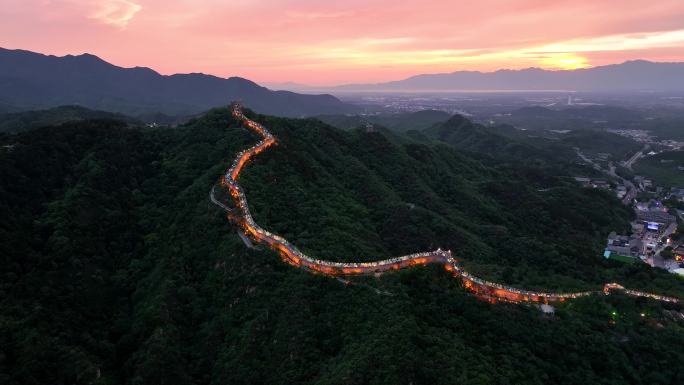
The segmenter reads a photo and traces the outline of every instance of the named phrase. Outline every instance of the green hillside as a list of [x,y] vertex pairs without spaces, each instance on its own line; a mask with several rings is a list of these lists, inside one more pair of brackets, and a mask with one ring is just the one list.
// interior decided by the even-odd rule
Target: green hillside
[[62,106],[44,110],[19,112],[0,114],[0,132],[14,132],[28,130],[34,128],[60,124],[73,121],[77,121],[99,119],[112,119],[131,123],[140,124],[135,119],[127,117],[123,115],[108,112],[92,110],[78,106]]
[[405,132],[409,130],[423,130],[437,123],[444,122],[450,118],[450,114],[444,111],[430,110],[423,110],[423,111],[389,114],[391,113],[383,113],[375,115],[325,115],[317,116],[316,118],[332,126],[343,129],[354,129],[369,123],[383,126],[397,132]]
[[633,166],[634,173],[640,175],[651,178],[657,186],[684,188],[684,151],[669,151],[655,155],[646,157],[636,162]]
[[567,167],[576,157],[574,149],[542,137],[530,136],[527,132],[518,130],[511,126],[507,125],[488,127],[474,123],[461,115],[455,115],[445,122],[436,124],[421,133],[431,139],[449,144],[462,152],[474,154],[482,154],[500,161],[512,162],[516,164],[523,163],[528,166],[557,168],[561,166]]
[[485,126],[474,123],[460,115],[455,115],[445,122],[436,124],[426,129],[421,133],[430,138],[447,143],[463,151],[485,154],[500,160],[510,160],[523,161],[524,163],[550,166],[563,164],[567,165],[577,160],[575,148],[579,148],[584,154],[594,157],[604,154],[608,160],[619,161],[627,158],[643,147],[641,144],[631,139],[614,134],[602,131],[578,129],[563,134],[529,130],[521,130],[506,124],[502,124],[495,126]]
[[628,159],[643,147],[643,145],[631,139],[615,134],[607,132],[591,130],[575,130],[561,136],[561,143],[571,147],[577,147],[581,149],[583,153],[593,156],[603,153],[611,156],[608,158],[614,161],[619,161]]
[[[209,202],[208,192],[238,151],[253,144],[257,138],[234,122],[226,109],[217,109],[177,129],[132,129],[113,121],[84,121],[0,137],[0,236],[0,380],[8,384],[306,384],[550,384],[670,384],[684,381],[677,364],[683,361],[684,325],[663,311],[670,309],[654,302],[618,296],[595,296],[562,304],[551,317],[530,306],[485,303],[469,295],[443,268],[430,267],[359,279],[347,284],[285,266],[272,251],[247,249],[222,211]],[[606,232],[626,226],[631,213],[606,192],[580,189],[560,175],[546,173],[545,168],[472,156],[443,143],[418,142],[380,132],[342,131],[316,121],[258,117],[278,137],[278,143],[245,169],[242,181],[257,222],[291,239],[306,252],[339,260],[362,257],[367,260],[439,246],[451,248],[469,270],[486,278],[532,288],[594,288],[614,279],[631,287],[684,296],[684,282],[664,272],[606,261],[598,254]]]

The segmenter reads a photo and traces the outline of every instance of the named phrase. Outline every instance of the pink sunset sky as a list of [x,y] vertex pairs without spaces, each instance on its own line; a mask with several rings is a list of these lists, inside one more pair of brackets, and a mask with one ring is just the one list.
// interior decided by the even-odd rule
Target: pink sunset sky
[[241,76],[259,82],[294,82],[323,85],[356,82],[376,82],[399,79],[421,73],[536,67],[566,69],[617,63],[632,59],[659,61],[684,61],[684,0],[582,0],[564,1],[542,0],[489,0],[467,1],[445,0],[23,0],[0,0],[0,47],[18,48],[56,55],[91,53],[121,67],[148,66],[164,74],[183,72],[203,72],[224,77]]

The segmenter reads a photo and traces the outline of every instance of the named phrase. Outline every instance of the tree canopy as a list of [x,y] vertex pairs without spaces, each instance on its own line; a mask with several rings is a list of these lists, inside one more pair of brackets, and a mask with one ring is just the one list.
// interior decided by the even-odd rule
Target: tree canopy
[[[530,306],[484,303],[469,295],[450,275],[435,266],[352,280],[350,285],[285,266],[272,251],[246,248],[221,210],[210,203],[206,195],[238,151],[253,144],[256,137],[233,121],[227,109],[217,109],[177,129],[153,128],[131,129],[116,121],[98,120],[63,124],[0,137],[0,263],[0,382],[10,384],[143,384],[260,384],[324,383],[329,384],[589,384],[668,384],[684,382],[678,363],[683,362],[684,324],[669,311],[674,309],[645,299],[593,296],[562,304],[551,317]],[[530,288],[592,288],[614,279],[628,286],[682,297],[684,284],[669,274],[639,266],[624,266],[601,259],[599,250],[607,231],[625,228],[631,215],[614,197],[599,191],[582,189],[546,168],[471,156],[445,144],[420,141],[384,132],[340,131],[315,120],[291,120],[257,116],[277,136],[279,143],[248,166],[241,178],[256,220],[264,227],[284,235],[308,253],[343,260],[362,258],[369,260],[441,246],[451,248],[469,270],[486,278]]]

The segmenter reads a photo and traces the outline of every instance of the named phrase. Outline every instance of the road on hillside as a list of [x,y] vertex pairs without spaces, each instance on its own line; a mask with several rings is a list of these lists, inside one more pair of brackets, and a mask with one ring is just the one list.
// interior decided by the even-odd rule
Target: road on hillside
[[645,151],[649,148],[649,145],[645,145],[641,150],[636,153],[630,158],[626,161],[622,163],[624,167],[625,167],[631,170],[634,163],[643,156]]
[[626,188],[627,192],[623,198],[622,203],[626,205],[630,204],[636,197],[638,191],[635,185],[630,181],[622,177],[616,173],[615,168],[611,163],[608,170],[604,169],[597,163],[592,160],[582,153],[579,148],[575,147],[575,150],[579,158],[591,165],[595,169],[619,180]]

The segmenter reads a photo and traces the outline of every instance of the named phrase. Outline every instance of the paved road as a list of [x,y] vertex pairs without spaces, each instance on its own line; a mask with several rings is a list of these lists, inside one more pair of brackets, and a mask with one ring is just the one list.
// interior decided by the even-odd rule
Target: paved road
[[[655,250],[655,254],[653,258],[654,267],[657,267],[665,269],[666,268],[665,263],[663,257],[659,254],[668,246],[664,244]],[[677,228],[677,222],[670,224],[666,230],[665,230],[660,238],[668,238],[671,234],[675,232]]]
[[643,156],[645,151],[649,148],[649,145],[645,145],[641,150],[636,153],[629,159],[623,163],[623,166],[631,170],[634,163]]
[[231,212],[232,210],[220,201],[215,197],[215,186],[213,186],[209,194],[209,195],[211,202],[227,211],[227,212]]
[[620,180],[625,187],[627,191],[621,202],[626,205],[630,204],[636,197],[638,191],[635,185],[630,181],[618,175],[615,171],[615,166],[611,163],[608,170],[604,169],[597,163],[592,160],[582,153],[579,148],[576,147],[575,150],[578,156],[584,161],[592,165],[594,169],[602,172],[610,176]]

